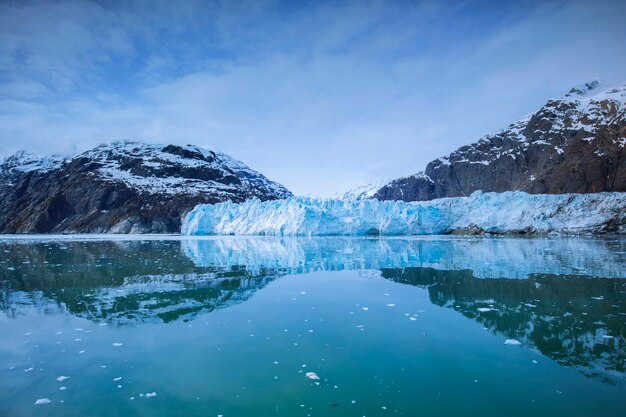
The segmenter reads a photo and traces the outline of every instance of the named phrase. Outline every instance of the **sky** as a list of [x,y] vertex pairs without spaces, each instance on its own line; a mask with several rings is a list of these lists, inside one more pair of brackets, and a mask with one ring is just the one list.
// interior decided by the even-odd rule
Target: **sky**
[[0,1],[0,158],[22,149],[43,154],[72,154],[115,140],[136,140],[157,143],[192,144],[228,153],[298,194],[324,196],[367,183],[409,175],[424,169],[427,163],[535,111],[549,98],[561,97],[572,87],[598,78],[608,87],[626,83],[626,1],[452,1],[209,1],[18,1]]

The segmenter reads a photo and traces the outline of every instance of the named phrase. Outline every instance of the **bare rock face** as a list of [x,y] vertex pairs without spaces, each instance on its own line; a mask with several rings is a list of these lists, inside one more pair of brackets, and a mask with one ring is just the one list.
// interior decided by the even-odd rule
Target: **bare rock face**
[[610,89],[600,94],[595,93],[600,83],[592,81],[581,88],[574,88],[560,100],[550,100],[535,113],[512,124],[505,129],[486,136],[474,143],[457,149],[448,156],[431,161],[424,171],[411,176],[394,180],[378,190],[374,197],[383,200],[423,201],[444,197],[466,196],[477,190],[486,192],[523,191],[535,194],[588,193],[611,191],[626,191],[626,86]]
[[6,159],[0,166],[0,233],[179,233],[182,216],[197,204],[227,201],[240,202],[252,197],[267,200],[289,197],[291,193],[283,186],[269,180],[259,173],[227,155],[192,146],[156,145],[132,142],[120,142],[101,146],[70,158],[50,157],[41,158],[21,151]]

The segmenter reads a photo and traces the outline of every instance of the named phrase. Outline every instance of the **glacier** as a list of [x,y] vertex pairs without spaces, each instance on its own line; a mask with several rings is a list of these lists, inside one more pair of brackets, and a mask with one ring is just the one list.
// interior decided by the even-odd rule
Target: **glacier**
[[562,194],[530,194],[518,191],[498,193],[485,193],[478,191],[467,197],[445,198],[420,202],[382,201],[370,199],[354,201],[297,197],[263,202],[255,198],[242,203],[225,202],[212,205],[204,204],[197,206],[184,217],[181,229],[182,235],[254,235],[277,236],[387,236],[462,233],[488,233],[495,234],[518,233],[532,233],[537,234],[560,233],[567,234],[613,232],[622,233],[626,231],[626,193]]

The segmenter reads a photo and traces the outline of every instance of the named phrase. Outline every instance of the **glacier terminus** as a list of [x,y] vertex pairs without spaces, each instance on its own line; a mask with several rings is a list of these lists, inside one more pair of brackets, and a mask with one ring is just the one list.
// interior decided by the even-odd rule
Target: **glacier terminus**
[[198,205],[184,217],[181,230],[182,235],[256,235],[279,236],[319,236],[348,235],[353,236],[455,234],[543,234],[556,233],[569,234],[586,233],[623,232],[626,226],[626,193],[611,193],[539,195],[517,191],[500,193],[485,193],[478,191],[467,197],[445,198],[422,202],[380,201],[372,199],[356,201],[296,197],[265,202],[255,199],[240,203],[225,202],[212,205],[204,204]]

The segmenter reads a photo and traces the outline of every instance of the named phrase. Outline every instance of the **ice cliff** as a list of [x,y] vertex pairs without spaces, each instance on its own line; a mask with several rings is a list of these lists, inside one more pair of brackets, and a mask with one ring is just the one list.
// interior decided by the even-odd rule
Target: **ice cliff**
[[495,234],[514,233],[591,233],[614,232],[622,233],[626,231],[626,193],[565,194],[555,195],[534,195],[516,191],[500,193],[488,193],[476,192],[468,197],[446,198],[423,202],[380,201],[374,200],[350,201],[326,199],[298,198],[261,202],[255,198],[239,204],[228,202],[211,205],[198,205],[184,217],[181,232],[185,235],[241,235],[310,236],[343,235],[361,236],[372,235],[415,235],[461,233],[491,233]]

